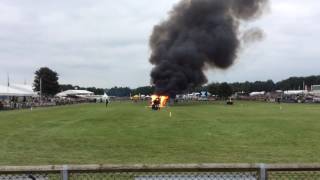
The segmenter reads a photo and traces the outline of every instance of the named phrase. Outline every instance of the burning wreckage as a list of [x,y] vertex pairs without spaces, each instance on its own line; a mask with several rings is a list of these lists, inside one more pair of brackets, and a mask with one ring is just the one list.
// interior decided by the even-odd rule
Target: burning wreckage
[[151,108],[154,110],[160,110],[162,108],[166,107],[167,104],[169,99],[169,96],[164,96],[152,95],[151,98]]
[[233,64],[237,57],[239,50],[248,43],[263,39],[263,32],[258,28],[246,28],[248,23],[261,16],[268,5],[268,0],[181,0],[173,9],[169,14],[169,18],[154,27],[149,43],[151,50],[150,63],[154,65],[151,75],[151,83],[156,87],[155,94],[152,98],[152,108],[157,109],[164,107],[170,97],[174,97],[178,94],[182,94],[189,89],[206,84],[208,81],[205,74],[205,70],[212,68],[227,69]]

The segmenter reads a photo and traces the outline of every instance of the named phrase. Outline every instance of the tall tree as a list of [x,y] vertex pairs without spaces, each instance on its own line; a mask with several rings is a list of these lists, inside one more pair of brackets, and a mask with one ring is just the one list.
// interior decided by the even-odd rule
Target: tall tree
[[126,97],[129,97],[131,92],[133,91],[128,87],[114,87],[110,89],[109,89],[107,93],[108,93],[109,96]]
[[310,87],[312,85],[316,85],[320,84],[320,76],[310,76],[308,77],[291,77],[285,80],[281,81],[276,84],[277,89],[286,90],[301,90],[305,88],[306,87],[302,87],[305,85]]
[[59,80],[58,73],[54,71],[47,67],[43,67],[41,68],[35,72],[35,77],[33,87],[34,85],[34,91],[40,92],[40,83],[42,88],[41,90],[43,95],[52,96],[58,93],[60,88],[58,81]]
[[136,89],[132,90],[132,94],[134,95],[139,94],[148,95],[152,95],[154,93],[155,89],[155,87],[151,86],[145,86],[143,87],[139,87]]
[[222,98],[226,98],[225,99],[231,96],[233,92],[233,90],[231,86],[227,83],[224,83],[220,84],[218,91],[218,95]]
[[221,86],[217,83],[213,83],[209,84],[207,88],[208,89],[208,93],[209,92],[213,95],[218,95],[219,93],[219,86]]
[[76,89],[75,88],[73,85],[69,84],[62,84],[64,85],[60,85],[60,91],[64,91]]
[[95,95],[104,95],[105,91],[105,89],[93,87],[87,87],[89,88],[85,88],[85,90],[93,92]]

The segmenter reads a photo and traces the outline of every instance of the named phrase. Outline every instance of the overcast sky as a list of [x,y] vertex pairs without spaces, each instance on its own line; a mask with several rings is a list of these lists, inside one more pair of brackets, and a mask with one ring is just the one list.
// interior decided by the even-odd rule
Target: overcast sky
[[[0,84],[5,85],[8,72],[12,83],[22,83],[26,80],[31,85],[34,71],[40,67],[47,66],[58,72],[60,76],[60,83],[108,88],[115,86],[129,86],[133,88],[151,84],[149,75],[152,68],[148,61],[150,50],[148,46],[148,39],[154,26],[167,17],[167,13],[178,0],[162,0],[158,1],[142,0],[54,0],[0,0]],[[251,81],[272,79],[276,81],[292,76],[320,75],[320,48],[318,44],[320,37],[320,0],[272,0],[270,12],[254,24],[263,29],[266,35],[263,41],[249,46],[243,49],[233,67],[225,71],[217,70],[209,70],[207,74],[210,82],[223,81],[233,82],[238,81]]]

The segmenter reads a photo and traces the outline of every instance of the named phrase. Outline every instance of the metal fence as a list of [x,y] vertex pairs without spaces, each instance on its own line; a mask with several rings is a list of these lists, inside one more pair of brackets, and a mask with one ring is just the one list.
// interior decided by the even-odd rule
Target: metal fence
[[11,166],[7,167],[0,167],[0,180],[119,180],[200,180],[320,180],[320,164],[289,164],[283,165],[275,164],[271,165],[259,164],[193,164],[183,165],[134,165],[130,166],[114,165],[91,165],[53,166],[15,167]]

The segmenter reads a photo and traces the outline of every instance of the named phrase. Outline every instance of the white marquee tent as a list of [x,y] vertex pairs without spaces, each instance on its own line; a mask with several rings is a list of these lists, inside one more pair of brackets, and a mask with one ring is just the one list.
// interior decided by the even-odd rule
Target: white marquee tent
[[33,87],[30,85],[17,84],[13,84],[11,85],[10,86],[10,87],[15,89],[30,93],[31,94],[35,94],[33,90]]
[[32,91],[32,89],[31,85],[29,88],[27,85],[24,85],[10,86],[11,87],[0,85],[0,96],[10,96],[21,97],[25,96],[29,97],[33,97],[37,95],[36,93]]
[[290,90],[288,91],[284,91],[284,94],[287,95],[295,95],[306,94],[309,92],[305,90]]
[[266,92],[264,91],[260,91],[262,92],[252,92],[249,94],[251,97],[256,96],[262,96],[266,94]]
[[93,96],[94,94],[94,93],[89,91],[83,90],[68,90],[57,94],[56,97],[60,97],[75,96]]
[[104,95],[103,94],[102,98],[104,101],[111,99],[110,98],[105,92]]

